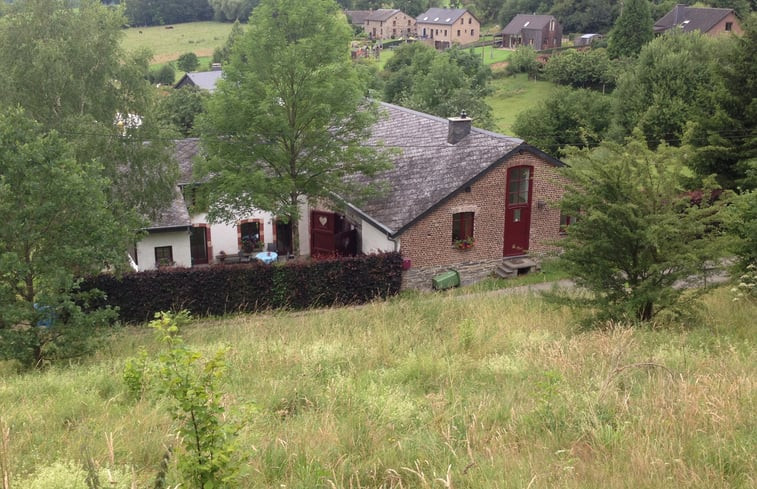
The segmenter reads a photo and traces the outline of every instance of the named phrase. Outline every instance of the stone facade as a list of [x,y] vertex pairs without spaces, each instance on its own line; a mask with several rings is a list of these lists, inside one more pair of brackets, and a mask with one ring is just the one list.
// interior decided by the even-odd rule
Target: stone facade
[[[444,22],[448,20],[446,16],[452,14],[436,14],[430,15],[422,14],[416,18],[416,29],[418,37],[424,41],[429,43],[437,48],[447,48],[454,44],[459,44],[463,45],[472,43],[478,41],[480,37],[480,23],[470,12],[466,11],[459,17],[448,23]],[[431,9],[434,10],[444,10],[442,9]]]
[[[410,260],[411,267],[405,275],[406,286],[413,288],[419,284],[423,287],[430,286],[430,277],[442,270],[455,269],[460,272],[462,283],[471,283],[491,274],[503,256],[505,230],[506,181],[508,168],[525,165],[533,168],[532,181],[530,229],[528,253],[545,254],[556,250],[556,243],[560,238],[560,211],[557,205],[563,194],[565,181],[554,165],[537,155],[524,150],[493,167],[468,187],[459,191],[417,221],[400,235],[401,251],[404,257]],[[466,250],[456,249],[452,243],[452,215],[461,212],[473,212],[475,246]]]
[[393,39],[403,37],[405,38],[415,36],[416,30],[416,23],[414,18],[398,10],[392,10],[388,11],[382,10],[378,10],[367,17],[364,23],[364,30],[368,35],[370,39]]

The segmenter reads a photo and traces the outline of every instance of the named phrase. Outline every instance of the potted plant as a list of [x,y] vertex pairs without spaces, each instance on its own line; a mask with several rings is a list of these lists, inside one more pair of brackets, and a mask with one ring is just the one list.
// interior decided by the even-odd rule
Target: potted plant
[[470,236],[466,238],[453,240],[453,247],[460,250],[468,250],[474,247],[475,241],[474,236]]

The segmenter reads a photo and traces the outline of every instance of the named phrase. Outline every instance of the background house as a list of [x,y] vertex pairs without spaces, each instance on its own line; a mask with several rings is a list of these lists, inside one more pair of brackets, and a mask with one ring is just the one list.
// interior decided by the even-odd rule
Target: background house
[[541,50],[553,48],[561,46],[562,38],[562,27],[552,15],[537,15],[517,14],[507,25],[501,32],[503,38],[502,42],[503,47],[512,48],[516,48],[521,45],[530,46],[537,50]]
[[407,38],[415,35],[416,31],[415,24],[415,19],[397,9],[379,9],[369,13],[364,20],[363,26],[365,31],[371,39],[393,39],[402,37]]
[[480,37],[480,23],[477,18],[466,9],[453,9],[431,8],[416,18],[416,25],[417,37],[438,49],[447,49],[453,44],[468,44],[478,41]]
[[187,86],[195,86],[208,91],[212,93],[215,89],[217,81],[221,78],[223,73],[220,64],[211,71],[186,73],[173,87],[177,89]]
[[653,29],[655,34],[659,35],[666,31],[676,28],[683,32],[699,31],[705,34],[714,35],[731,32],[738,34],[743,32],[739,21],[732,9],[722,8],[691,7],[684,4],[678,4],[660,19],[655,22]]

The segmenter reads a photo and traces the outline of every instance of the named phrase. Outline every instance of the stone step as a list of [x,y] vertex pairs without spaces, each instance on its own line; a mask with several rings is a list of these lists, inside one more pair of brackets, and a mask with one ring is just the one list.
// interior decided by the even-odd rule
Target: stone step
[[522,256],[518,257],[504,258],[502,262],[496,267],[495,272],[496,275],[502,278],[510,278],[533,271],[538,271],[540,267],[539,263],[532,259],[526,256]]

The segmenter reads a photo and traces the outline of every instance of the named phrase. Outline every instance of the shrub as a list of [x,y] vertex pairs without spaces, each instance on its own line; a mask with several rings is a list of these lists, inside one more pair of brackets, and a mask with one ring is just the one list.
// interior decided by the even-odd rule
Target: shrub
[[151,84],[173,85],[175,78],[175,70],[173,66],[169,63],[164,65],[156,70],[150,70],[147,77]]
[[121,320],[128,322],[145,322],[161,311],[187,310],[196,316],[217,315],[239,312],[254,312],[274,308],[301,309],[336,305],[365,303],[374,299],[387,297],[399,293],[402,277],[402,258],[398,252],[345,258],[332,258],[308,262],[294,262],[271,266],[260,263],[202,268],[173,269],[126,274],[120,277],[104,274],[88,279],[82,286],[83,290],[94,289],[102,290],[107,298],[92,306],[108,305],[118,309]]
[[192,52],[188,52],[183,54],[178,58],[177,65],[180,71],[189,72],[193,71],[198,67],[199,63],[198,58],[196,54]]

